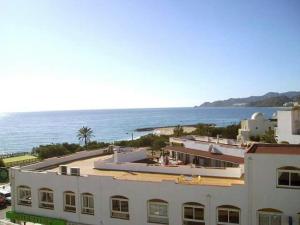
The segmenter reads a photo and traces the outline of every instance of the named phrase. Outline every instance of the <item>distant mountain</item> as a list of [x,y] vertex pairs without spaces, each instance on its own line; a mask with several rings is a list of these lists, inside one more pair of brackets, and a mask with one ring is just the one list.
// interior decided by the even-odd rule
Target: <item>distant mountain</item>
[[225,100],[220,100],[212,102],[205,102],[199,106],[202,107],[234,107],[238,106],[255,107],[274,107],[283,106],[283,104],[290,102],[299,102],[300,100],[300,90],[299,92],[293,91],[289,92],[280,93],[274,92],[270,92],[264,95],[260,96],[252,96],[245,98],[232,98]]

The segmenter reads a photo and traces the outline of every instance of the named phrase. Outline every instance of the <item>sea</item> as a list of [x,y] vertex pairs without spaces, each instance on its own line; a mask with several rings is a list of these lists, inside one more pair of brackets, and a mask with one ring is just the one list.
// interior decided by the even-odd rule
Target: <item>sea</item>
[[0,154],[2,154],[31,151],[33,147],[45,144],[66,142],[79,143],[76,135],[78,130],[83,126],[87,126],[93,129],[94,135],[93,140],[113,143],[118,140],[127,140],[131,139],[133,133],[135,139],[152,131],[142,132],[137,132],[136,129],[150,127],[158,127],[178,125],[189,125],[201,123],[213,123],[219,126],[225,126],[238,123],[243,119],[250,118],[253,113],[258,112],[262,112],[266,118],[271,118],[278,108],[233,107],[227,108],[217,108],[187,107],[185,108],[162,108],[140,109],[116,109],[94,110],[59,111],[37,112],[0,113]]

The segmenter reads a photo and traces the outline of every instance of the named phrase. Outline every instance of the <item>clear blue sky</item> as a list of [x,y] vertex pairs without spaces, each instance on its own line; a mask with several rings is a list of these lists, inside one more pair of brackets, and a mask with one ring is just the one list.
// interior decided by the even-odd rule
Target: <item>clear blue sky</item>
[[300,90],[300,0],[256,0],[250,1],[228,0],[189,0],[185,1],[179,0],[79,0],[0,0],[0,111],[23,111],[69,109],[112,108],[192,106],[206,101],[263,94],[269,91],[279,91]]

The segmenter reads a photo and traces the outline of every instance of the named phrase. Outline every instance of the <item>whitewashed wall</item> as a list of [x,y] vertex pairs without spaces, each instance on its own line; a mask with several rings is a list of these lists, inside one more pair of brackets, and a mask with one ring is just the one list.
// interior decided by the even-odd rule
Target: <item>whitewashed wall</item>
[[46,159],[38,163],[33,164],[22,167],[23,169],[30,170],[36,170],[44,168],[53,166],[54,165],[63,164],[67,162],[68,162],[85,158],[99,156],[103,154],[106,149],[98,149],[100,150],[82,151],[78,152],[73,154],[61,157],[54,157]]
[[248,224],[255,224],[257,221],[257,210],[264,208],[273,208],[281,211],[284,213],[282,225],[288,225],[288,216],[292,216],[294,223],[292,223],[297,225],[299,218],[299,214],[297,215],[300,211],[300,189],[286,188],[277,188],[277,168],[288,166],[300,167],[300,155],[264,154],[247,154],[245,167],[246,173],[246,178],[248,182],[249,196],[248,200],[250,207],[249,215],[250,215]]
[[[56,218],[62,218],[72,222],[95,225],[148,225],[147,220],[147,201],[151,199],[161,199],[169,202],[169,213],[170,225],[182,225],[182,205],[187,202],[197,202],[205,205],[205,216],[206,224],[215,225],[216,221],[216,207],[222,205],[233,205],[241,208],[241,224],[247,225],[247,208],[246,199],[247,197],[245,185],[237,185],[229,187],[202,185],[191,185],[177,184],[172,181],[155,182],[133,181],[119,180],[112,177],[90,176],[86,176],[79,177],[60,175],[53,173],[22,172],[14,169],[13,176],[13,180],[14,186],[22,185],[26,185],[32,188],[32,206],[30,207],[15,205],[15,210],[19,212]],[[80,202],[80,193],[86,192],[93,193],[95,200],[95,216],[80,214],[80,204],[77,205],[77,213],[72,213],[64,212],[63,207],[63,192],[68,190],[76,193],[78,203]],[[129,198],[129,205],[130,221],[110,218],[110,197],[115,195],[121,195]],[[51,188],[54,192],[55,210],[42,209],[38,207],[38,189],[43,187]]]
[[142,163],[101,163],[100,161],[94,163],[94,167],[98,169],[113,170],[119,170],[141,172],[147,172],[158,173],[186,175],[186,174],[203,176],[222,177],[239,178],[242,176],[243,168],[213,168],[215,169],[209,168],[196,168],[189,166],[170,166],[150,165]]

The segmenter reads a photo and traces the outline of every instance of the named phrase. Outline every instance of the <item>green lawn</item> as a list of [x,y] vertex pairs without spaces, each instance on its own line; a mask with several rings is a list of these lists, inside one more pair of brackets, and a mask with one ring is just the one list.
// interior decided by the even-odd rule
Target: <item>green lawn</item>
[[13,157],[5,158],[3,160],[5,164],[10,163],[21,161],[34,159],[38,158],[32,155],[23,155],[21,156],[17,156]]

